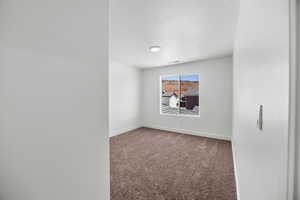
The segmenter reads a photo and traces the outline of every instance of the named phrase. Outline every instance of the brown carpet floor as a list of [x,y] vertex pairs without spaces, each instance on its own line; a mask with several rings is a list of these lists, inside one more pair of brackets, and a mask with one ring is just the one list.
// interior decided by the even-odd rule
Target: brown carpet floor
[[236,200],[236,196],[231,143],[226,141],[195,136],[181,134],[146,128],[142,128],[117,136],[110,138],[110,162],[111,200]]

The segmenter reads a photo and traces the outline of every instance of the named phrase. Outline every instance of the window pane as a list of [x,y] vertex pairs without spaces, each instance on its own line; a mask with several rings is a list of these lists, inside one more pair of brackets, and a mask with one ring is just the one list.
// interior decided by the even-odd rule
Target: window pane
[[161,113],[164,114],[179,114],[179,75],[174,75],[172,76],[162,76],[161,79]]
[[180,114],[187,115],[199,115],[199,75],[195,74],[191,75],[181,75],[180,78]]

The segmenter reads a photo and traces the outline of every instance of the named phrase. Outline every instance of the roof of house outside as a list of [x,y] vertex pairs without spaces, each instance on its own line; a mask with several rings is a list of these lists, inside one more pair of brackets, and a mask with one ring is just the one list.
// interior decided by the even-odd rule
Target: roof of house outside
[[197,87],[192,87],[191,89],[190,87],[184,95],[187,96],[198,96],[199,94],[199,88]]
[[172,92],[164,92],[162,95],[162,97],[169,97],[173,96],[173,95],[177,97],[176,93]]

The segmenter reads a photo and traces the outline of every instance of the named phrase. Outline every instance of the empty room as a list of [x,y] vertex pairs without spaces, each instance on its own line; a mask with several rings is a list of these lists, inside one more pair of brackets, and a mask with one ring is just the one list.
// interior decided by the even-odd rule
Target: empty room
[[[261,194],[261,199],[271,200],[268,192],[264,191],[264,185],[269,185],[273,188],[283,188],[272,195],[281,199],[284,194],[284,171],[287,166],[283,161],[287,158],[287,135],[279,134],[271,140],[267,132],[271,131],[284,133],[288,110],[286,102],[288,98],[287,58],[283,52],[287,49],[288,29],[279,29],[275,24],[272,38],[262,30],[253,29],[257,35],[246,32],[257,22],[246,15],[252,5],[240,6],[239,1],[195,0],[174,2],[170,0],[158,1],[110,0],[110,11],[109,110],[110,154],[110,200],[154,199],[161,200],[234,200],[243,197],[247,199],[257,199],[257,194]],[[259,56],[270,53],[258,46],[274,42],[280,49],[281,66],[271,57],[262,58],[251,55],[248,48],[257,43],[258,47],[253,47]],[[284,26],[289,25],[279,17],[287,15],[289,11],[279,7],[269,11],[271,16],[275,11],[280,13],[278,20]],[[274,70],[270,72],[257,64],[257,59],[273,65]],[[244,130],[245,134],[234,134],[238,129]],[[248,53],[253,57],[249,60],[243,56]],[[248,186],[251,182],[256,184],[250,190]],[[240,69],[236,68],[236,64],[244,64]],[[270,105],[268,97],[274,97]],[[274,163],[273,155],[275,155],[278,163]],[[240,116],[239,120],[234,120],[234,116]],[[265,168],[272,163],[272,169]],[[262,181],[257,181],[262,177],[266,178]]]
[[163,200],[172,199],[185,199],[194,200],[217,199],[232,200],[236,199],[236,190],[232,149],[230,140],[232,136],[233,88],[233,54],[234,36],[238,18],[238,1],[182,1],[175,4],[168,0],[160,1],[112,0],[110,4],[110,57],[109,74],[110,130],[110,187],[112,200],[155,199]]
[[0,0],[0,200],[300,200],[300,69],[300,0],[94,0]]

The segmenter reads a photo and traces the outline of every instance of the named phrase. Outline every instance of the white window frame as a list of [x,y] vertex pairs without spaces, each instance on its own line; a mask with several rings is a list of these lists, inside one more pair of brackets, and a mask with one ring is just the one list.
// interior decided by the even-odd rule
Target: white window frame
[[[181,117],[186,117],[199,118],[200,116],[201,109],[200,106],[200,89],[201,75],[198,73],[178,73],[174,74],[168,74],[160,75],[159,82],[159,111],[160,115],[166,116]],[[198,91],[199,95],[198,101],[199,107],[198,115],[182,114],[180,114],[180,112],[178,114],[174,114],[162,113],[162,98],[161,94],[162,88],[162,78],[168,76],[178,76],[180,82],[180,77],[186,75],[198,75],[199,79],[199,84],[198,88],[199,92]],[[178,110],[180,111],[180,110],[180,106]]]

